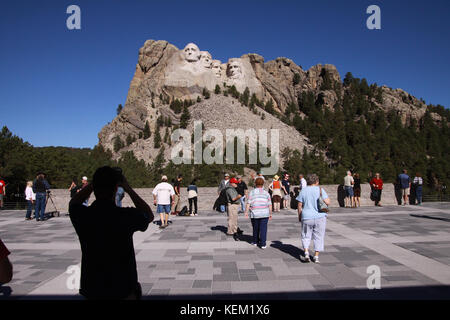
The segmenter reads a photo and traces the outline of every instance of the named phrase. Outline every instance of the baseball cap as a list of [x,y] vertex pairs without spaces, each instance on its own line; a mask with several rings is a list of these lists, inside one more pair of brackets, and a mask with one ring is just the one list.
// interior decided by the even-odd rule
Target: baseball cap
[[230,181],[230,183],[234,183],[237,184],[238,182],[235,178],[231,178]]
[[166,179],[168,179],[166,175],[163,175],[161,179],[161,180],[166,181],[168,180]]
[[88,179],[85,175],[84,177],[83,175],[82,180],[86,180],[87,182]]
[[227,175],[228,177],[231,176],[227,173],[226,172],[224,176],[226,177]]

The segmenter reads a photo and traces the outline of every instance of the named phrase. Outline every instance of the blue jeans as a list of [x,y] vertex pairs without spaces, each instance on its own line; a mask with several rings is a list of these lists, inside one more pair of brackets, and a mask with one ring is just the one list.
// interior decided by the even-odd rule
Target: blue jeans
[[421,187],[420,185],[416,187],[416,198],[418,202],[418,204],[421,204],[422,202],[422,185]]
[[32,201],[31,200],[27,200],[27,209],[26,218],[30,218],[31,216],[33,205]]
[[36,220],[40,219],[43,220],[45,215],[46,199],[46,193],[45,193],[40,192],[36,193],[36,199],[35,214]]
[[245,196],[243,196],[240,198],[241,210],[243,213],[245,210]]
[[253,229],[253,243],[257,244],[262,247],[262,246],[266,246],[267,230],[268,222],[269,218],[265,218],[252,218],[251,221]]

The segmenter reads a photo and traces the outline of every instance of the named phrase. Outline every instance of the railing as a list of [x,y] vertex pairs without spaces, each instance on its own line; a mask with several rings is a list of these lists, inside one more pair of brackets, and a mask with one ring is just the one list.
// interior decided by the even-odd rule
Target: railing
[[3,210],[26,210],[27,206],[27,202],[4,202]]
[[431,194],[429,195],[423,195],[423,202],[450,202],[450,194]]

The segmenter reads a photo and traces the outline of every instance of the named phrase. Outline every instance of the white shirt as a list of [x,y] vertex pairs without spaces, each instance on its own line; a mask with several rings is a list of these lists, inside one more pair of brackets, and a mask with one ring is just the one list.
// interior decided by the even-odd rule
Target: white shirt
[[348,175],[344,177],[344,186],[348,187],[352,187],[354,182],[354,180],[352,176]]
[[35,200],[36,196],[32,189],[32,187],[28,187],[27,185],[25,192],[26,199],[27,201],[30,200]]
[[307,184],[306,179],[302,178],[301,177],[300,185],[302,190],[306,188],[307,186]]
[[157,196],[157,204],[164,205],[170,205],[171,203],[171,198],[175,193],[173,186],[166,182],[162,182],[155,186],[153,190],[152,194]]

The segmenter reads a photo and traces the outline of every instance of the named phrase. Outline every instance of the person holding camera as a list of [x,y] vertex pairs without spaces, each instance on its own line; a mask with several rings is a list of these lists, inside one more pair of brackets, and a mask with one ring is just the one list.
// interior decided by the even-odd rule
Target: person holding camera
[[32,190],[36,195],[35,209],[35,213],[36,221],[44,221],[45,217],[46,201],[47,193],[50,193],[50,186],[48,182],[45,178],[45,174],[39,173],[37,177],[34,181],[32,186]]
[[[130,186],[121,171],[107,166],[96,169],[93,177],[93,181],[75,195],[69,203],[69,212],[71,221],[79,238],[82,254],[80,289],[79,293],[88,299],[140,299],[142,294],[138,278],[133,239],[134,232],[147,230],[149,223],[153,221],[154,216],[150,207]],[[115,197],[118,186],[121,186],[130,197],[135,207],[120,208],[115,205]],[[89,196],[94,191],[95,200],[88,208],[82,204]]]

